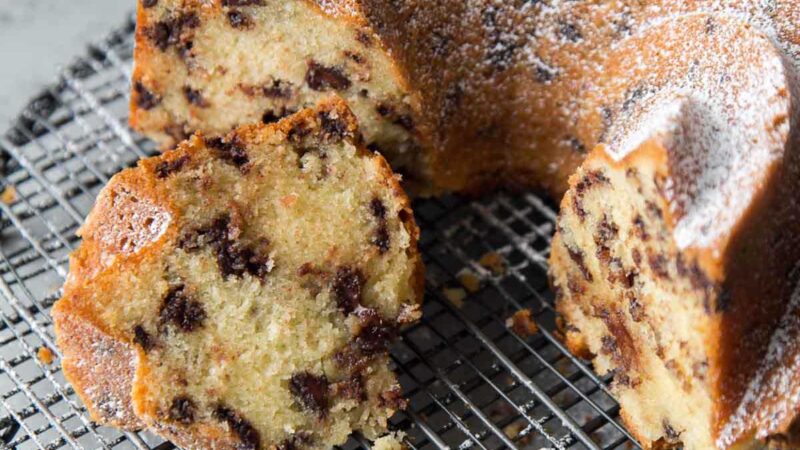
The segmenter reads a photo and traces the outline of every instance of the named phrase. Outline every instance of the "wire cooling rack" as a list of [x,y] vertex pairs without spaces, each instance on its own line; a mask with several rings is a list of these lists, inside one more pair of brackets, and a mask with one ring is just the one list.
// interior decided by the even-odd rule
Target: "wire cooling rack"
[[[553,298],[546,281],[547,258],[555,214],[552,204],[534,195],[497,194],[477,201],[449,197],[416,202],[415,210],[422,233],[420,244],[428,271],[423,321],[404,332],[391,354],[410,404],[408,410],[395,415],[391,427],[406,432],[409,448],[629,449],[639,447],[618,421],[618,407],[607,389],[608,379],[598,378],[584,362],[570,355],[554,336]],[[80,243],[74,235],[101,188],[115,172],[156,151],[152,143],[132,133],[126,125],[134,26],[133,17],[60,74],[59,81],[33,100],[0,143],[4,169],[0,175],[0,296],[0,445],[18,449],[103,448],[171,449],[172,445],[147,432],[126,433],[94,424],[60,371],[49,310],[57,297],[68,269],[67,254]],[[521,308],[530,308],[541,331],[523,339],[509,330],[505,320]],[[369,443],[355,435],[344,448],[369,448]],[[486,255],[495,260],[499,254],[504,262],[501,269],[485,265]],[[42,347],[54,351],[55,361],[36,355]]]

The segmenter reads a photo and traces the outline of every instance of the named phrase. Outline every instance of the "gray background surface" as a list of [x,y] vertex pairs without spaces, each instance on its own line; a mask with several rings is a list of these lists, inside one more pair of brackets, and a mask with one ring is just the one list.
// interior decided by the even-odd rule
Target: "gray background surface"
[[43,85],[55,81],[58,69],[83,53],[86,44],[102,38],[114,28],[123,24],[126,14],[135,8],[135,0],[0,0],[0,133],[8,129],[10,122],[27,102]]

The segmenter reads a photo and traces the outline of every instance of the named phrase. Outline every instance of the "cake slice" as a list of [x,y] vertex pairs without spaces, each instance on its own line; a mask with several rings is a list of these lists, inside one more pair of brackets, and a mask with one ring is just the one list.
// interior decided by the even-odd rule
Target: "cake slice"
[[406,197],[383,158],[363,149],[352,113],[337,98],[273,124],[243,126],[222,137],[196,135],[160,157],[147,159],[115,176],[101,194],[80,232],[84,243],[70,258],[70,274],[53,313],[64,373],[98,422],[130,429],[146,427],[188,449],[320,449],[343,443],[353,430],[373,439],[387,433],[387,419],[406,402],[389,364],[388,348],[402,326],[418,319],[423,270],[416,246],[418,232]]

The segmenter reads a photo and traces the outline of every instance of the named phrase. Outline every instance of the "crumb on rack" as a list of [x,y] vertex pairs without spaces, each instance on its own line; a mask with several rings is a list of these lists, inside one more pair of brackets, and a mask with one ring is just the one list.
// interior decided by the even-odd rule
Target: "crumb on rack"
[[539,329],[532,317],[532,313],[530,309],[522,309],[517,312],[506,320],[506,326],[519,336],[525,338],[532,336],[538,333]]
[[372,446],[373,450],[403,450],[407,448],[403,443],[404,433],[398,432],[390,433],[375,440]]
[[524,446],[530,443],[532,436],[528,427],[525,422],[520,419],[509,424],[503,428],[503,432],[511,439],[516,441],[515,443],[519,446]]
[[456,276],[459,281],[466,290],[471,293],[476,292],[480,289],[481,280],[470,268],[465,268],[458,272]]
[[15,186],[8,184],[5,188],[0,195],[0,200],[6,204],[10,204],[17,200],[17,192]]
[[45,346],[41,346],[37,351],[37,357],[43,364],[48,365],[52,364],[55,358],[55,356],[51,350]]
[[454,288],[444,287],[443,292],[445,298],[458,308],[462,308],[464,304],[464,300],[467,295],[466,291],[460,287],[452,287]]
[[505,274],[506,269],[506,263],[502,255],[494,251],[490,251],[481,256],[478,263],[485,268],[491,271],[493,275],[497,276]]

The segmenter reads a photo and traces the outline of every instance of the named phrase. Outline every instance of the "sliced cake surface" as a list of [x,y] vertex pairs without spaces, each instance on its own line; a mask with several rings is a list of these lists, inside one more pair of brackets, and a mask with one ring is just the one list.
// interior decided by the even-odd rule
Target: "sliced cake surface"
[[353,116],[341,100],[328,100],[317,109],[303,111],[273,125],[244,126],[220,138],[198,134],[162,156],[148,159],[114,177],[102,192],[80,233],[84,243],[71,257],[69,278],[53,312],[64,372],[97,421],[126,428],[147,427],[188,449],[277,449],[327,448],[344,442],[354,429],[373,439],[386,433],[387,418],[405,403],[386,354],[400,327],[418,319],[423,271],[416,246],[418,232],[406,198],[383,158],[362,148]]

